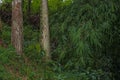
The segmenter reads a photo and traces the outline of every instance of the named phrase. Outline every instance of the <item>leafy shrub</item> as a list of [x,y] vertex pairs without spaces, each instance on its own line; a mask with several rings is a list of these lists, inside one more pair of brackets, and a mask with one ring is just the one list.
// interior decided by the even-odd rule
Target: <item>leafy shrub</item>
[[[94,0],[90,1],[86,0],[75,0],[73,4],[70,5],[63,10],[57,12],[53,15],[51,15],[50,20],[51,20],[50,25],[51,34],[52,52],[53,52],[52,55],[54,60],[60,63],[65,70],[74,70],[74,69],[78,71],[82,68],[83,69],[85,69],[89,67],[94,70],[95,69],[96,71],[100,69],[102,70],[105,75],[106,72],[110,72],[111,74],[112,64],[112,57],[109,51],[110,49],[111,51],[110,45],[114,45],[113,44],[111,41],[112,38],[113,40],[116,39],[111,37],[114,35],[110,35],[113,33],[113,27],[119,27],[116,23],[116,22],[118,15],[116,15],[116,14],[120,7],[117,3],[120,1],[117,2],[113,0],[110,0],[109,2],[105,0],[99,1],[101,0]],[[110,74],[106,76],[108,76],[108,80],[110,80]],[[102,79],[107,80],[104,76]],[[116,48],[112,49],[113,50]],[[57,21],[56,19],[57,17]]]

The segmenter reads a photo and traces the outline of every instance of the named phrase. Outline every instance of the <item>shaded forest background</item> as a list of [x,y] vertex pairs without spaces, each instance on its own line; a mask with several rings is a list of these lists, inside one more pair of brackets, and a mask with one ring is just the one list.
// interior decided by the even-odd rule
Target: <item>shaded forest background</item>
[[120,0],[65,0],[67,1],[59,0],[48,0],[49,15],[50,37],[51,52],[52,60],[51,62],[46,64],[42,60],[42,58],[45,54],[40,45],[39,36],[41,32],[40,19],[40,0],[32,0],[29,4],[29,0],[24,0],[22,5],[24,20],[24,32],[23,30],[24,38],[24,55],[20,56],[16,55],[15,49],[13,47],[10,40],[11,36],[11,25],[12,9],[11,0],[5,0],[0,6],[0,13],[2,24],[2,28],[0,37],[3,41],[3,46],[0,47],[0,80],[119,80],[120,78],[119,74],[120,74],[120,37]]

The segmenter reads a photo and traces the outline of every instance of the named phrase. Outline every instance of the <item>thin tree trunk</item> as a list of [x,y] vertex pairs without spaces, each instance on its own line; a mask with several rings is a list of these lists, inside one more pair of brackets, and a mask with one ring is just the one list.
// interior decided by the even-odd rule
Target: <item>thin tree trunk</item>
[[[22,1],[22,9],[24,9],[24,5],[25,1],[23,0]],[[22,11],[24,15],[24,10],[22,10]]]
[[12,27],[11,40],[12,43],[15,48],[18,55],[21,55],[23,52],[22,47],[23,49],[23,36],[22,31],[23,33],[23,17],[22,13],[21,2],[23,0],[13,0],[12,5]]
[[0,18],[0,38],[2,41],[2,26],[1,15]]
[[[1,16],[0,17],[0,33],[1,33],[2,29],[2,27]],[[1,35],[1,34],[0,34],[0,35]]]
[[31,11],[31,0],[28,0],[28,10],[27,11],[28,19],[30,19]]
[[42,6],[41,11],[42,9],[42,15],[41,13],[42,17],[41,15],[41,21],[42,33],[42,37],[41,42],[42,40],[41,45],[42,47],[45,52],[45,61],[47,62],[51,59],[50,50],[50,40],[49,27],[48,14],[48,1],[46,0],[42,0]]
[[22,0],[22,10],[24,7],[24,0]]
[[2,27],[1,16],[0,19],[0,45],[1,47],[3,43],[2,40]]

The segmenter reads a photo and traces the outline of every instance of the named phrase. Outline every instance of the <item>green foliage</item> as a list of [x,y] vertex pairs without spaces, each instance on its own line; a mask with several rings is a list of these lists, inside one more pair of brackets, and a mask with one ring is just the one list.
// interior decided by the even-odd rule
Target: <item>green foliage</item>
[[[31,9],[31,14],[39,13],[40,11],[40,0],[34,0],[36,1],[32,0],[31,3],[30,7]],[[24,15],[29,16],[27,15],[28,7],[28,0],[24,0],[23,9]]]
[[10,33],[11,29],[10,26],[2,24],[4,25],[2,29],[2,37],[3,41],[7,44],[10,44],[11,36],[10,38],[11,34],[11,31]]
[[0,80],[11,80],[15,79],[15,77],[11,75],[10,76],[10,72],[8,72],[6,68],[7,68],[7,64],[8,66],[11,61],[9,60],[13,57],[14,57],[15,52],[14,48],[10,45],[10,47],[9,45],[7,49],[5,48],[0,47]]
[[[53,43],[53,51],[52,55],[54,59],[54,60],[58,61],[62,65],[65,70],[67,69],[71,70],[75,69],[76,70],[85,69],[89,67],[96,70],[101,69],[102,69],[104,73],[105,73],[111,69],[112,67],[112,59],[110,54],[105,50],[109,50],[111,49],[107,48],[111,43],[112,46],[112,42],[108,42],[111,40],[112,35],[109,35],[112,33],[113,27],[117,26],[116,25],[115,22],[117,17],[116,13],[120,6],[118,8],[117,2],[113,1],[115,0],[110,0],[109,2],[105,0],[99,1],[101,0],[94,0],[90,1],[86,0],[76,0],[76,1],[65,9],[60,11],[59,11],[50,17],[51,22],[50,27],[51,25],[51,43]],[[105,80],[110,80],[110,78],[106,79],[102,78]],[[117,28],[119,27],[118,25]]]
[[65,0],[67,1],[59,0],[49,0],[48,3],[50,14],[52,12],[53,13],[58,11],[71,4],[73,2],[70,0]]
[[4,3],[9,2],[12,2],[12,0],[0,0]]
[[[103,76],[105,77],[105,80],[107,80],[108,76],[109,73],[105,73],[104,71],[100,70],[93,70],[89,68],[87,70],[83,69],[82,69],[78,71],[74,71],[74,69],[68,69],[72,71],[66,71],[60,63],[53,61],[50,64],[52,65],[43,64],[41,60],[44,55],[44,53],[37,51],[38,47],[38,42],[36,37],[38,37],[39,32],[35,30],[32,30],[31,26],[25,26],[24,28],[24,32],[25,42],[24,51],[25,55],[21,56],[16,55],[16,53],[14,49],[11,45],[6,48],[0,48],[0,76],[1,80],[14,80],[19,79],[17,80],[22,80],[26,78],[29,80],[33,80],[34,79],[39,80],[39,79],[56,80],[89,80],[100,80],[98,79],[102,80]],[[9,33],[10,31],[10,27],[5,25],[3,29],[4,29],[4,33],[5,31]],[[5,34],[8,38],[9,36],[9,39],[3,38],[8,41],[9,41],[10,37],[10,35],[7,35],[5,32],[3,37],[5,37]],[[6,76],[7,74],[7,78]],[[30,35],[32,36],[29,36]]]
[[4,24],[2,32],[2,37],[4,41],[4,42],[8,44],[7,47],[7,48],[0,47],[0,80],[21,80],[25,79],[32,80],[36,79],[37,80],[44,78],[43,71],[44,73],[44,68],[42,66],[41,59],[43,55],[42,54],[40,50],[40,47],[38,41],[39,35],[38,37],[39,32],[36,30],[32,30],[32,27],[30,26],[25,26],[24,31],[25,42],[24,45],[24,50],[25,54],[21,56],[17,55],[15,50],[10,44],[10,35],[9,33],[11,32],[10,27],[5,24]]
[[[51,48],[52,52],[52,57],[53,61],[47,64],[43,64],[42,59],[45,54],[42,50],[40,46],[39,39],[39,30],[35,29],[32,26],[28,25],[24,25],[24,54],[25,55],[21,56],[16,55],[16,53],[14,49],[10,44],[11,31],[11,27],[6,25],[7,24],[3,24],[2,34],[2,38],[5,44],[9,45],[8,46],[7,48],[0,47],[0,80],[21,80],[25,79],[32,80],[87,80],[114,80],[113,78],[113,74],[118,74],[118,78],[119,76],[119,70],[114,67],[115,65],[120,63],[120,59],[116,59],[120,56],[118,53],[119,53],[120,46],[117,44],[120,44],[120,26],[120,14],[119,16],[120,10],[120,5],[119,7],[120,0],[114,1],[116,0],[108,0],[110,1],[102,0],[90,0],[92,1],[86,0],[67,0],[64,2],[61,0],[49,0],[50,20]],[[32,14],[35,15],[39,12],[40,6],[40,0],[36,0],[36,1],[33,0],[31,8],[32,8]],[[28,2],[26,1],[25,1],[23,9],[24,13],[25,16],[27,13]],[[4,6],[3,9],[4,11]]]

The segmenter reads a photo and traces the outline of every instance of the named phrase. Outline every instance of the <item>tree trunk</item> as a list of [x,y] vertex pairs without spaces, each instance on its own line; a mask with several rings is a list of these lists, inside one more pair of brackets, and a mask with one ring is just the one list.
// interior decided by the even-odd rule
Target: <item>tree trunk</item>
[[1,16],[0,19],[0,45],[1,47],[3,43],[2,40],[2,27]]
[[[2,22],[1,22],[1,16],[0,16],[0,33],[2,32]],[[0,35],[1,35],[1,34]]]
[[12,5],[12,27],[11,40],[12,43],[15,48],[18,55],[21,55],[23,52],[22,47],[23,49],[23,36],[22,31],[23,33],[23,17],[22,13],[21,2],[23,0],[13,0]]
[[22,0],[22,10],[24,7],[24,0]]
[[42,32],[41,45],[42,47],[45,52],[45,58],[44,58],[47,63],[51,58],[50,51],[50,40],[49,27],[48,14],[48,1],[46,0],[42,0],[42,6],[41,11],[42,9],[42,13],[41,16],[42,14],[41,18],[41,22]]
[[31,11],[31,0],[28,0],[28,7],[27,11],[28,21],[30,19]]

